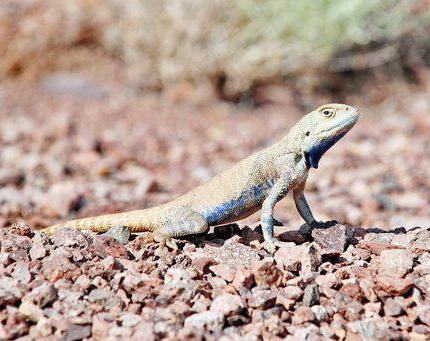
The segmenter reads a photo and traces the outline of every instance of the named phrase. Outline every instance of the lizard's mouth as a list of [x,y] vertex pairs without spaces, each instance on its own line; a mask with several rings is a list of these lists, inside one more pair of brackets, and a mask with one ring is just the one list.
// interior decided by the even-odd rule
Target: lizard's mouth
[[347,132],[355,125],[358,120],[359,115],[357,114],[353,116],[347,120],[325,129],[320,132],[320,134],[322,134],[336,132],[336,136],[337,135],[343,134]]

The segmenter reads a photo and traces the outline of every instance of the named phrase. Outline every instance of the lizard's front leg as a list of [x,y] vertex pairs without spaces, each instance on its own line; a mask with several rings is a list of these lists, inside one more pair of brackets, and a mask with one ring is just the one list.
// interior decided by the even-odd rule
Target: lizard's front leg
[[284,197],[285,197],[288,192],[289,186],[289,182],[284,180],[279,180],[272,188],[269,193],[269,194],[262,204],[261,219],[262,228],[264,240],[273,245],[281,246],[285,244],[274,237],[274,220],[273,216],[274,208],[277,202]]
[[302,184],[302,185],[294,189],[293,194],[293,196],[297,210],[306,223],[308,225],[312,228],[316,228],[318,226],[318,222],[315,219],[312,213],[304,194],[305,183]]
[[321,222],[317,221],[314,217],[309,206],[304,194],[305,183],[304,183],[293,190],[293,195],[296,207],[299,213],[306,223],[311,229],[317,228],[321,228],[326,227],[332,225],[336,221]]

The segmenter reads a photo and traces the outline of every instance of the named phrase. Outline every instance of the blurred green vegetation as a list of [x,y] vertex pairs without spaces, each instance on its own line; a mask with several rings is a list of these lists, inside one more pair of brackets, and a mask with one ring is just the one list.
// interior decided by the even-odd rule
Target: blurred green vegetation
[[[65,2],[53,0],[30,0],[24,3],[17,0],[6,0],[0,4],[0,18],[5,18],[0,25],[0,51],[5,56],[0,63],[0,75],[22,73],[37,60],[48,58],[55,68],[55,52],[64,51],[71,56],[74,49],[93,48],[124,62],[131,80],[145,87],[165,87],[179,82],[188,81],[196,84],[211,83],[222,77],[224,91],[231,93],[243,92],[257,83],[294,77],[298,80],[313,78],[317,81],[324,73],[375,67],[399,58],[404,41],[416,60],[424,57],[430,47],[427,28],[430,22],[430,4],[425,0],[264,0],[126,0],[73,0]],[[360,58],[352,58],[358,53]]]

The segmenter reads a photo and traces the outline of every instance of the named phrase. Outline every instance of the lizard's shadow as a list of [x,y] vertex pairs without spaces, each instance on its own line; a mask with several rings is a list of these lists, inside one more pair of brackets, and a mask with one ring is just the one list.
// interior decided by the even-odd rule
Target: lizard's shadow
[[[249,246],[255,241],[261,243],[264,241],[261,225],[252,228],[246,225],[240,228],[238,224],[234,223],[232,224],[217,226],[210,229],[207,233],[186,237],[182,238],[200,247],[206,244],[219,247],[223,246],[226,241],[232,238],[236,238],[239,243]],[[277,234],[277,238],[284,242],[294,242],[297,246],[306,242],[313,241],[312,230],[307,224],[302,224],[298,230],[290,230]],[[384,229],[377,227],[364,228],[351,226],[354,239],[362,239],[365,235],[370,233],[383,234],[404,234],[421,228],[419,227],[415,227],[407,230],[405,227],[397,227],[390,229]],[[325,229],[342,223],[335,221],[331,221],[316,229]],[[430,231],[430,228],[426,229]]]

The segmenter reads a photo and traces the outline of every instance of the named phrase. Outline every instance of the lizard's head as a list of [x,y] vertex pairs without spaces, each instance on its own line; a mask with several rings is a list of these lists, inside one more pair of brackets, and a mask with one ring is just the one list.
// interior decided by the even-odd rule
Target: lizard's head
[[319,161],[323,154],[348,132],[355,124],[358,120],[359,116],[359,111],[353,107],[342,104],[328,104],[320,107],[303,117],[299,123],[299,127],[300,136],[298,137],[301,142],[302,152],[306,159],[307,164],[312,167],[317,168]]

